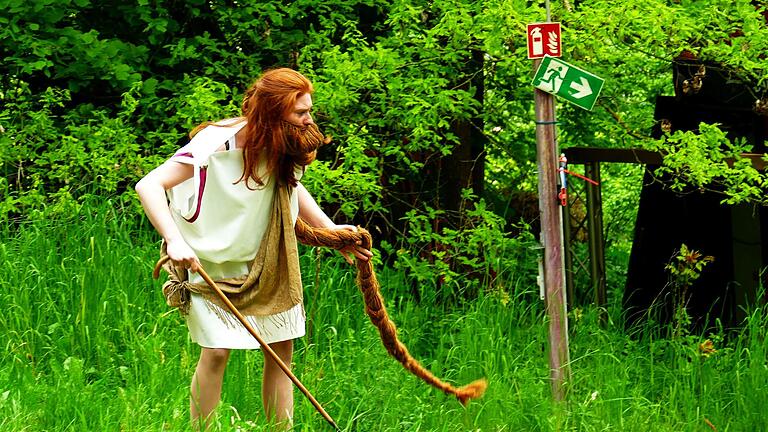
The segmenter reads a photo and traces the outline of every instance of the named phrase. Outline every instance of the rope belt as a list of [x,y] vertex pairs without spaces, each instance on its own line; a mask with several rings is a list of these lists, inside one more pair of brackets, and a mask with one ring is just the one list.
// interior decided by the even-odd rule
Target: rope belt
[[[457,388],[443,381],[434,375],[411,356],[405,345],[400,342],[397,336],[397,328],[388,315],[384,304],[384,300],[380,292],[380,286],[373,269],[371,260],[365,261],[356,259],[357,275],[356,282],[363,295],[365,303],[365,310],[371,321],[377,328],[384,346],[389,354],[402,364],[404,368],[427,383],[447,394],[453,394],[464,406],[469,400],[481,397],[487,386],[486,379],[479,379],[465,386]],[[297,240],[307,245],[329,247],[339,250],[360,241],[363,248],[370,249],[372,244],[372,239],[370,234],[366,229],[359,228],[357,232],[345,230],[336,230],[316,228],[311,227],[299,218],[295,227]]]

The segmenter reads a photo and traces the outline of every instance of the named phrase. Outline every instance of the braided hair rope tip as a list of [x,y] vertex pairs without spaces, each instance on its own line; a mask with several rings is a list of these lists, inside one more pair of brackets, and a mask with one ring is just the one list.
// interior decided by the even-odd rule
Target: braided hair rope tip
[[[403,367],[427,383],[447,394],[453,394],[462,405],[466,405],[469,400],[481,397],[487,388],[487,383],[486,379],[480,379],[462,387],[457,388],[443,381],[434,375],[411,356],[404,344],[400,342],[397,336],[397,328],[389,316],[384,305],[384,300],[380,292],[380,285],[377,279],[370,260],[366,261],[356,259],[357,275],[356,282],[364,298],[366,313],[379,332],[383,344],[390,355],[403,365]],[[307,245],[330,247],[339,250],[351,244],[355,244],[359,241],[364,248],[371,249],[372,239],[369,231],[358,227],[358,232],[315,228],[311,227],[299,218],[296,224],[296,235],[298,240]]]

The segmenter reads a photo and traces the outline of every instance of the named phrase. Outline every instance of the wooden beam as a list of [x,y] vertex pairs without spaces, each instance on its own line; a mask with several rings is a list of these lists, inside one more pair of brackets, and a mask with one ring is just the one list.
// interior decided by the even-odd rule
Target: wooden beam
[[[656,165],[661,165],[663,161],[663,153],[640,149],[594,148],[596,147],[572,147],[563,150],[570,164],[586,164],[594,162],[625,163],[632,163]],[[739,156],[750,160],[754,168],[761,171],[765,171],[767,164],[765,160],[766,155],[761,153],[743,153]],[[725,159],[730,165],[734,159]]]

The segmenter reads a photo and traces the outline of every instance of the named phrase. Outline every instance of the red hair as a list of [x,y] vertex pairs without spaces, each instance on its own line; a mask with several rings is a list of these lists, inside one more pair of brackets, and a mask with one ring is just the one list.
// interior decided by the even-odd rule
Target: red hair
[[[258,78],[245,93],[242,108],[242,115],[247,120],[244,150],[244,173],[238,181],[246,181],[247,186],[249,178],[254,180],[259,186],[264,184],[263,176],[273,174],[279,182],[295,186],[297,182],[294,173],[296,164],[292,157],[286,154],[283,126],[284,117],[292,111],[298,98],[307,93],[311,94],[314,90],[311,82],[297,71],[287,68],[280,68],[267,71]],[[266,159],[266,172],[259,173],[259,158]]]

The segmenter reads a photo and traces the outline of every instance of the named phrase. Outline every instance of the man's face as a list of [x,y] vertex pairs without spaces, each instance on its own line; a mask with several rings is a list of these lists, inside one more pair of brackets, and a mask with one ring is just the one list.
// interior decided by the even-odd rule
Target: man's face
[[325,137],[319,130],[317,126],[314,122],[311,115],[312,101],[310,94],[306,93],[298,98],[293,108],[284,118],[281,128],[285,145],[284,150],[286,154],[291,156],[296,164],[303,166],[312,162],[315,158],[317,149],[322,145],[330,142],[330,138]]
[[294,125],[301,127],[305,127],[314,124],[311,114],[311,110],[313,105],[311,96],[308,92],[298,97],[292,110],[285,116],[284,120]]

